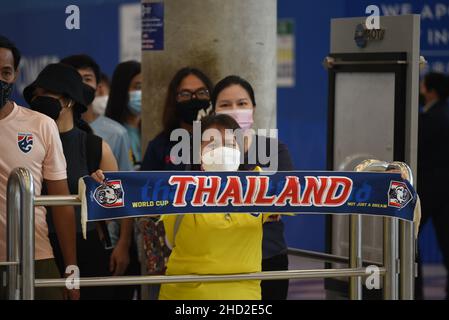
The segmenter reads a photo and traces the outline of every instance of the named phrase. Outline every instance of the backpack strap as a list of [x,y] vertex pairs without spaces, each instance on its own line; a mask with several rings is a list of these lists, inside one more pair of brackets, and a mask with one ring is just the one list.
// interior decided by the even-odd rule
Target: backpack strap
[[93,173],[100,168],[100,164],[102,156],[102,138],[99,137],[93,134],[88,134],[86,137],[86,155],[87,165],[89,173],[89,175]]
[[174,226],[173,246],[173,248],[175,247],[176,237],[176,236],[178,232],[182,221],[184,217],[184,215],[177,215],[176,218]]

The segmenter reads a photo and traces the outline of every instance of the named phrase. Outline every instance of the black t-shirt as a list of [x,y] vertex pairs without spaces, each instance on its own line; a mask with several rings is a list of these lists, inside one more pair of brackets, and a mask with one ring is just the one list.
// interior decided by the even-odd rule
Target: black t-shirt
[[[87,162],[86,147],[87,133],[76,127],[75,127],[69,131],[60,134],[63,150],[67,165],[67,180],[70,194],[78,194],[78,179],[89,174]],[[81,210],[80,206],[75,206],[76,222],[77,233],[82,233],[81,222]],[[51,214],[47,214],[47,220],[49,227],[49,232],[55,232],[54,226],[51,218]],[[95,229],[95,225],[92,223],[88,223],[87,230],[90,231]],[[52,208],[48,208],[50,212]]]

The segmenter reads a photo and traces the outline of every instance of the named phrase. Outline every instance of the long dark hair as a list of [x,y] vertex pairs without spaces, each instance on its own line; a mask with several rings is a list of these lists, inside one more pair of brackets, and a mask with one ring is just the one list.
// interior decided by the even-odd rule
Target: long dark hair
[[141,72],[141,64],[136,61],[128,61],[119,64],[115,69],[112,77],[109,97],[105,113],[106,116],[122,124],[126,122],[127,117],[132,114],[128,107],[129,95],[129,87],[133,78]]
[[225,89],[233,85],[238,85],[242,87],[248,94],[254,107],[256,107],[256,101],[254,92],[253,88],[249,82],[239,76],[234,75],[230,75],[219,81],[216,85],[212,93],[211,98],[211,102],[214,110],[215,110],[217,99],[219,94]]
[[181,120],[176,108],[177,98],[177,91],[182,81],[189,75],[193,75],[199,78],[204,84],[207,90],[211,93],[213,88],[213,85],[210,79],[200,70],[195,68],[189,67],[184,67],[177,72],[171,81],[168,88],[163,114],[163,132],[169,135],[171,131],[180,127]]

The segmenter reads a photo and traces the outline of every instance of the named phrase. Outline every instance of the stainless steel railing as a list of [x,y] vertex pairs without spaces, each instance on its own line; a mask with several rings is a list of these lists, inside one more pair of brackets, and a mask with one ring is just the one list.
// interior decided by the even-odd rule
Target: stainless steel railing
[[[358,300],[362,299],[362,277],[367,275],[364,266],[369,265],[378,265],[380,274],[384,279],[384,299],[398,300],[400,294],[401,299],[413,299],[413,290],[415,270],[415,243],[413,222],[407,221],[400,221],[401,231],[400,243],[397,236],[398,230],[398,218],[384,218],[384,263],[363,261],[362,256],[361,219],[360,215],[351,215],[350,257],[345,257],[297,249],[288,249],[290,253],[322,261],[348,263],[350,268],[341,269],[295,270],[223,275],[134,276],[87,278],[79,279],[80,286],[101,286],[191,282],[218,282],[252,280],[299,279],[343,277],[350,277],[350,284],[349,295],[351,299]],[[49,206],[82,205],[77,195],[61,196],[34,196],[33,177],[27,169],[17,168],[11,173],[8,183],[7,200],[8,226],[7,231],[8,261],[0,264],[8,266],[8,287],[9,299],[23,299],[30,300],[34,299],[34,287],[45,287],[66,286],[66,279],[34,279],[34,206]],[[410,167],[402,163],[394,163],[390,164],[375,160],[368,160],[357,166],[356,171],[384,171],[388,169],[397,169],[413,183]],[[400,274],[400,286],[398,286],[398,274]]]

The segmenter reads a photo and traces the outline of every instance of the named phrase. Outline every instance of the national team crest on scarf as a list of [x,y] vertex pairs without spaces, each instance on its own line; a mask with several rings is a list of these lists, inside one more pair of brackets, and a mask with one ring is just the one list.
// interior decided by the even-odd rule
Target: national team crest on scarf
[[101,207],[106,208],[115,208],[124,207],[124,192],[121,180],[110,180],[101,185],[95,189],[94,196],[95,200]]
[[30,133],[18,133],[18,146],[20,150],[24,153],[27,153],[31,151],[33,146],[33,135]]
[[412,195],[406,184],[402,182],[395,181],[391,181],[390,186],[389,192],[388,194],[389,206],[399,208],[401,209],[407,205],[412,199]]

